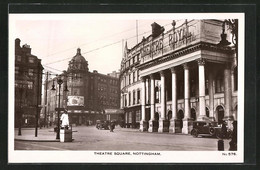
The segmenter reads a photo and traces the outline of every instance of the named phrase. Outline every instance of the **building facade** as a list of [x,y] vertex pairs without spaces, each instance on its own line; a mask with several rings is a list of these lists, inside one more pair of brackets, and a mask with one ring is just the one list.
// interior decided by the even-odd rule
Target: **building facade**
[[237,63],[235,46],[227,41],[232,38],[230,30],[225,28],[223,21],[217,20],[182,20],[178,26],[174,20],[171,29],[165,32],[164,28],[156,23],[152,23],[152,34],[130,49],[126,45],[124,54],[121,65],[120,84],[121,82],[121,108],[125,110],[125,122],[134,128],[137,123],[141,131],[182,133],[187,134],[191,132],[193,120],[211,120],[216,121],[220,124],[224,121],[228,122],[228,127],[232,129],[232,122],[237,119]]
[[43,68],[41,64],[41,60],[37,58],[37,56],[31,54],[31,50],[30,46],[26,44],[21,47],[20,43],[21,41],[18,37],[15,41],[15,127],[35,127],[36,123],[37,116],[39,116],[40,107],[39,106],[41,103],[41,98],[42,76],[42,72]]
[[[64,80],[60,92],[60,107],[69,109],[68,110],[71,125],[72,124],[79,125],[90,125],[94,123],[99,119],[104,120],[108,118],[105,113],[105,109],[120,109],[120,88],[119,79],[115,76],[111,76],[98,73],[98,71],[89,72],[88,63],[85,59],[81,54],[81,51],[78,47],[76,55],[69,61],[68,69],[64,73],[60,75],[60,78]],[[49,90],[54,86],[58,86],[56,82],[59,77],[55,77],[54,79],[48,81],[47,104],[48,102],[47,111],[50,118],[49,123],[50,121],[55,124],[57,121],[57,114],[55,110],[58,106],[58,87],[55,87],[56,91]],[[66,88],[68,91],[64,91]]]

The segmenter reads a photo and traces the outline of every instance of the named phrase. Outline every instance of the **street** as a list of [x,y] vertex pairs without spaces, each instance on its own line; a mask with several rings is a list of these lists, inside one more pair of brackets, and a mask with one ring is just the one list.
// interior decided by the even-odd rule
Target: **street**
[[[99,130],[94,127],[96,126],[78,126],[73,128],[73,137],[73,142],[59,143],[61,142],[49,142],[27,141],[21,141],[15,140],[15,150],[83,150],[87,151],[96,150],[139,150],[146,151],[150,150],[157,151],[217,151],[217,143],[218,139],[209,137],[202,137],[194,138],[190,135],[175,134],[163,133],[157,133],[139,132],[138,129],[130,129],[122,128],[117,125],[113,133],[108,130]],[[53,135],[54,140],[55,138],[55,133],[50,131],[52,129],[41,128],[43,129],[39,129],[39,138],[42,130],[49,135]],[[229,140],[224,140],[225,151],[227,151],[229,147]],[[23,134],[29,133],[33,133],[33,130],[23,130]]]

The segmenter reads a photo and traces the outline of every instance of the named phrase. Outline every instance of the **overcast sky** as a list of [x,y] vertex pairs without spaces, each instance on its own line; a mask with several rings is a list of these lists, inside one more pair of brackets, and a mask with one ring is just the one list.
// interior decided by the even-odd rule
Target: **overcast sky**
[[[98,14],[94,15],[86,14],[23,14],[12,14],[10,17],[11,37],[10,41],[15,41],[15,38],[20,38],[22,47],[23,44],[28,44],[32,49],[32,54],[43,60],[42,61],[45,71],[50,70],[56,73],[59,73],[63,70],[67,70],[68,63],[76,54],[77,48],[81,48],[81,52],[82,54],[88,62],[90,71],[97,70],[101,73],[106,74],[116,70],[117,72],[120,68],[120,64],[122,57],[122,47],[124,47],[126,40],[129,48],[133,47],[137,42],[137,29],[138,31],[138,41],[139,43],[144,35],[146,37],[151,34],[151,25],[154,21],[165,27],[166,31],[170,29],[173,18],[169,17],[165,19],[165,17],[161,18],[155,15],[149,15],[145,17],[144,15],[110,15]],[[138,24],[138,29],[135,28]]]

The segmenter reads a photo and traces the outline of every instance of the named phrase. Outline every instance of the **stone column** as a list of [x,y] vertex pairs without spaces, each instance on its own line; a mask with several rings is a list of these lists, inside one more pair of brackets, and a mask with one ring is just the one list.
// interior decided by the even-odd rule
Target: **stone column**
[[185,111],[184,115],[183,124],[182,133],[187,134],[189,134],[192,128],[192,119],[190,117],[190,89],[189,72],[189,68],[187,63],[186,63],[183,65],[184,69],[184,103]]
[[231,91],[233,94],[234,90],[234,70],[231,70]]
[[214,114],[214,98],[213,83],[213,73],[210,69],[209,72],[209,119],[213,121],[215,121]]
[[172,117],[170,121],[170,127],[169,132],[174,133],[176,133],[176,129],[174,129],[178,126],[176,126],[178,122],[177,119],[177,83],[176,70],[173,66],[173,68],[171,68],[172,78]]
[[232,127],[232,123],[234,119],[232,113],[232,97],[231,80],[231,71],[230,66],[228,63],[225,67],[224,72],[224,93],[225,109],[225,114],[224,119],[226,122],[229,128]]
[[151,116],[150,116],[151,118],[149,122],[149,127],[148,131],[150,132],[154,132],[158,131],[158,124],[157,126],[158,122],[155,119],[155,79],[153,73],[151,76],[150,74],[150,78],[151,82],[150,80],[151,85],[150,90],[151,88],[151,91],[150,95],[151,93],[150,100],[151,100],[150,103],[151,104],[150,111]]
[[146,80],[143,76],[142,78],[141,76],[142,86],[141,93],[142,91],[141,100],[141,108],[142,120],[140,122],[140,131],[147,131],[148,127],[146,126],[148,126],[145,116],[145,112],[146,96],[146,85],[145,81],[146,83],[145,79]]
[[197,120],[203,120],[207,119],[206,116],[206,112],[205,95],[205,66],[204,68],[205,64],[205,60],[201,58],[201,59],[198,60],[199,77],[199,115]]
[[164,71],[162,71],[160,72],[161,78],[161,116],[159,120],[159,125],[158,132],[169,132],[169,125],[168,127],[169,121],[165,118],[166,116],[166,98],[165,91],[166,93],[165,80],[165,75]]

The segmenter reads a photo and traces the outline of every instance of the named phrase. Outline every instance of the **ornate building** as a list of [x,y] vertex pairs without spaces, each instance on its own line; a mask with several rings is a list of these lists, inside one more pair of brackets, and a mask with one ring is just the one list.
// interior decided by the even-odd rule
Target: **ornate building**
[[232,128],[232,121],[237,119],[237,69],[236,52],[234,44],[228,42],[232,35],[230,31],[224,27],[223,21],[217,20],[182,20],[180,25],[176,26],[175,20],[172,24],[172,28],[165,33],[165,29],[156,23],[151,24],[153,33],[129,50],[126,44],[124,55],[121,64],[121,72],[120,76],[121,88],[121,107],[125,112],[125,122],[130,126],[134,127],[139,124],[140,131],[158,132],[190,133],[193,120],[210,120],[217,121],[220,125],[224,119],[228,123],[228,127]]
[[41,60],[37,58],[37,56],[31,54],[31,50],[30,46],[26,44],[21,47],[20,44],[21,40],[17,38],[15,41],[15,127],[22,126],[36,126],[36,120],[39,115],[40,108],[38,107],[41,103],[41,98],[42,76],[42,72],[43,68],[41,64]]
[[[69,62],[68,69],[60,76],[63,77],[63,85],[61,89],[61,108],[67,108],[68,110],[71,125],[72,124],[81,125],[85,124],[86,125],[95,123],[96,120],[101,119],[106,119],[105,110],[108,109],[119,109],[120,105],[119,95],[120,95],[119,79],[117,77],[105,75],[98,73],[95,69],[93,72],[89,72],[88,63],[85,59],[81,54],[81,50],[78,48],[75,56]],[[57,89],[55,92],[50,90],[52,86],[58,77],[53,78],[55,79],[48,81],[48,94],[47,92],[48,113],[51,122],[57,122],[57,115],[55,109],[57,106],[58,100],[57,96],[58,94]],[[69,92],[64,92],[65,86],[66,86]]]

